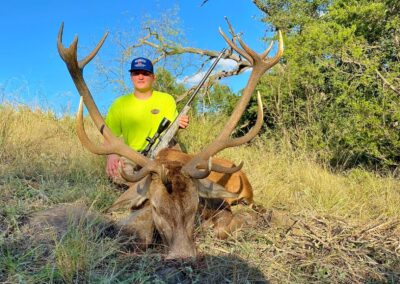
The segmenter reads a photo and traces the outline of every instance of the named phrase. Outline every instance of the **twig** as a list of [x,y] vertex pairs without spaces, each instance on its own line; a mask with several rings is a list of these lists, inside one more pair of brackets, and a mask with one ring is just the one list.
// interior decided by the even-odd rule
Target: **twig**
[[383,75],[376,69],[375,71],[377,74],[381,79],[385,85],[386,85],[393,91],[398,95],[400,95],[400,89],[395,87],[385,79]]

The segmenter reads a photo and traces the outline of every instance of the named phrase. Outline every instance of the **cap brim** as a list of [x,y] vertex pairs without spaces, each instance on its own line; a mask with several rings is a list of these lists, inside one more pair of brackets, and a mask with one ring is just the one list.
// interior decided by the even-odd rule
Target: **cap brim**
[[137,69],[131,69],[127,70],[130,72],[137,71],[144,71],[154,74],[154,72],[150,70],[139,68]]

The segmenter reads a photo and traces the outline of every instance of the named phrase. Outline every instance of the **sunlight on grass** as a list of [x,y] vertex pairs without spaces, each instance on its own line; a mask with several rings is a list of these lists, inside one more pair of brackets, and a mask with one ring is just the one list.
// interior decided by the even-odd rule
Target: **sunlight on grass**
[[[103,212],[120,194],[107,180],[104,173],[104,157],[93,155],[82,147],[75,133],[75,119],[70,117],[57,118],[52,114],[22,107],[15,109],[4,105],[0,113],[0,282],[13,283],[22,282],[33,283],[65,282],[138,283],[153,282],[162,283],[167,276],[177,281],[181,277],[194,283],[252,283],[256,281],[299,283],[319,282],[323,283],[378,282],[395,283],[400,269],[398,236],[400,232],[400,181],[394,177],[382,177],[362,169],[353,169],[343,173],[336,173],[320,165],[310,155],[277,146],[267,139],[258,137],[248,145],[227,149],[217,155],[238,163],[244,161],[244,169],[253,187],[256,206],[262,210],[256,228],[241,230],[223,241],[216,239],[210,230],[200,228],[195,235],[200,257],[196,263],[173,264],[164,262],[156,248],[139,255],[131,253],[115,239],[105,238],[91,225],[70,225],[61,238],[52,238],[49,244],[37,244],[25,241],[38,234],[34,232],[26,234],[23,226],[30,214],[64,203],[79,202],[98,212]],[[195,153],[211,142],[222,128],[226,118],[212,117],[192,117],[189,129],[181,132],[178,136],[188,152]],[[101,137],[90,121],[86,120],[85,124],[90,137],[97,143],[101,143]],[[239,205],[235,210],[246,210]]]
[[[398,205],[400,201],[400,181],[390,177],[380,177],[359,169],[355,169],[343,175],[336,174],[320,166],[304,153],[284,152],[275,152],[273,146],[260,139],[255,139],[251,146],[244,146],[237,148],[229,148],[217,155],[237,162],[245,161],[244,169],[250,180],[254,189],[256,203],[260,203],[267,208],[277,208],[289,211],[293,213],[326,214],[346,218],[350,217],[363,221],[380,216],[400,217],[400,210]],[[223,126],[223,122],[219,118],[217,123],[208,119],[201,120],[194,120],[193,123],[199,123],[203,126],[192,128],[179,137],[191,152],[196,152],[212,140]]]

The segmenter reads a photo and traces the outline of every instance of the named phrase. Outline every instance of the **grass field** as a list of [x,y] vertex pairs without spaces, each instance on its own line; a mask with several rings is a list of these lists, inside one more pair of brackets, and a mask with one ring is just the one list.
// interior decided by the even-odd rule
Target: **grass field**
[[[0,282],[5,283],[196,283],[400,283],[400,180],[389,176],[383,177],[359,168],[337,174],[316,163],[308,154],[278,149],[269,140],[257,138],[249,145],[223,151],[220,155],[236,162],[245,161],[244,169],[254,188],[255,202],[263,211],[258,216],[257,227],[242,230],[223,241],[214,238],[211,231],[197,230],[195,236],[200,258],[194,262],[166,262],[158,246],[141,253],[133,252],[123,240],[107,236],[93,223],[72,224],[60,235],[26,229],[24,225],[32,214],[65,203],[85,204],[95,212],[103,212],[121,194],[106,179],[104,173],[104,157],[96,156],[82,148],[75,133],[75,119],[70,117],[57,118],[51,113],[30,110],[23,107],[16,109],[0,105]],[[180,133],[180,139],[190,152],[196,152],[212,138],[209,133],[216,133],[223,126],[219,119],[193,119],[189,130]],[[94,140],[102,141],[88,120],[87,129]],[[37,241],[37,235],[46,236],[46,241]],[[250,211],[244,207],[238,206],[235,211]]]

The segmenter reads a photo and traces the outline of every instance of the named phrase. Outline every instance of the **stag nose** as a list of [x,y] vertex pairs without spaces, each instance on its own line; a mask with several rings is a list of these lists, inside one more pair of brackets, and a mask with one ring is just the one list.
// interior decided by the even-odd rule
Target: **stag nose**
[[194,243],[188,235],[184,234],[179,234],[174,240],[170,246],[169,249],[166,259],[170,260],[175,259],[182,259],[195,258],[197,254],[196,248]]

